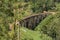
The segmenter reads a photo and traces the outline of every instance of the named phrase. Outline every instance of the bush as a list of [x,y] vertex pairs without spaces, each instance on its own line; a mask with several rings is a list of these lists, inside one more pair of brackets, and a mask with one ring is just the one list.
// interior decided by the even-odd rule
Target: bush
[[55,6],[54,0],[35,0],[32,4],[32,8],[33,12],[40,12],[47,11],[54,8],[52,7],[56,7]]

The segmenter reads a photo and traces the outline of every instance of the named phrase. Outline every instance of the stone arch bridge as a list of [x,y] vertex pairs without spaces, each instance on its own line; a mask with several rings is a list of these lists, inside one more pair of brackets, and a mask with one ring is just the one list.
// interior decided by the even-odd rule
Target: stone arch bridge
[[39,13],[41,14],[36,14],[26,17],[19,22],[20,24],[20,26],[25,27],[29,29],[35,30],[34,29],[45,17],[49,15],[49,13]]

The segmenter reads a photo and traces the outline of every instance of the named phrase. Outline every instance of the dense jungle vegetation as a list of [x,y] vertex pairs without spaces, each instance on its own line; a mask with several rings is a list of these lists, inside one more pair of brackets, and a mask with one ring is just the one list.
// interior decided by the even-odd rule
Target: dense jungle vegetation
[[[0,0],[0,40],[60,40],[60,0]],[[22,20],[23,18],[29,16],[33,14],[43,13],[44,11],[54,13],[52,16],[52,14],[48,16],[43,20],[41,21],[42,22],[37,25],[39,26],[35,26],[37,27],[33,30],[27,29],[29,28],[22,27],[18,25],[15,24],[19,22],[18,21]]]

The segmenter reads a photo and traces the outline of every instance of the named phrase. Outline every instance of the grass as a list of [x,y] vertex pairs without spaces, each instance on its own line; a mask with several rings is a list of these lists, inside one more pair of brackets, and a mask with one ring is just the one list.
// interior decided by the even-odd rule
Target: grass
[[35,30],[38,31],[43,32],[43,33],[48,35],[52,37],[54,39],[59,40],[60,38],[60,33],[59,35],[60,31],[59,33],[60,27],[60,13],[56,13],[55,15],[51,15],[47,17],[39,24]]
[[19,39],[24,40],[51,40],[53,39],[45,34],[41,33],[40,33],[37,31],[35,31],[29,30],[25,28],[20,28],[20,34],[21,38]]

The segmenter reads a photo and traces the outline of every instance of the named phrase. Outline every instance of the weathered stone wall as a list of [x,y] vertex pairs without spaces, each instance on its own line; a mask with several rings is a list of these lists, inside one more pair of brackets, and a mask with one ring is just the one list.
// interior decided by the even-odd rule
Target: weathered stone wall
[[20,21],[20,26],[28,28],[34,30],[34,29],[45,17],[49,14],[45,13],[45,14],[42,13],[40,14],[33,15],[23,19],[23,20]]

